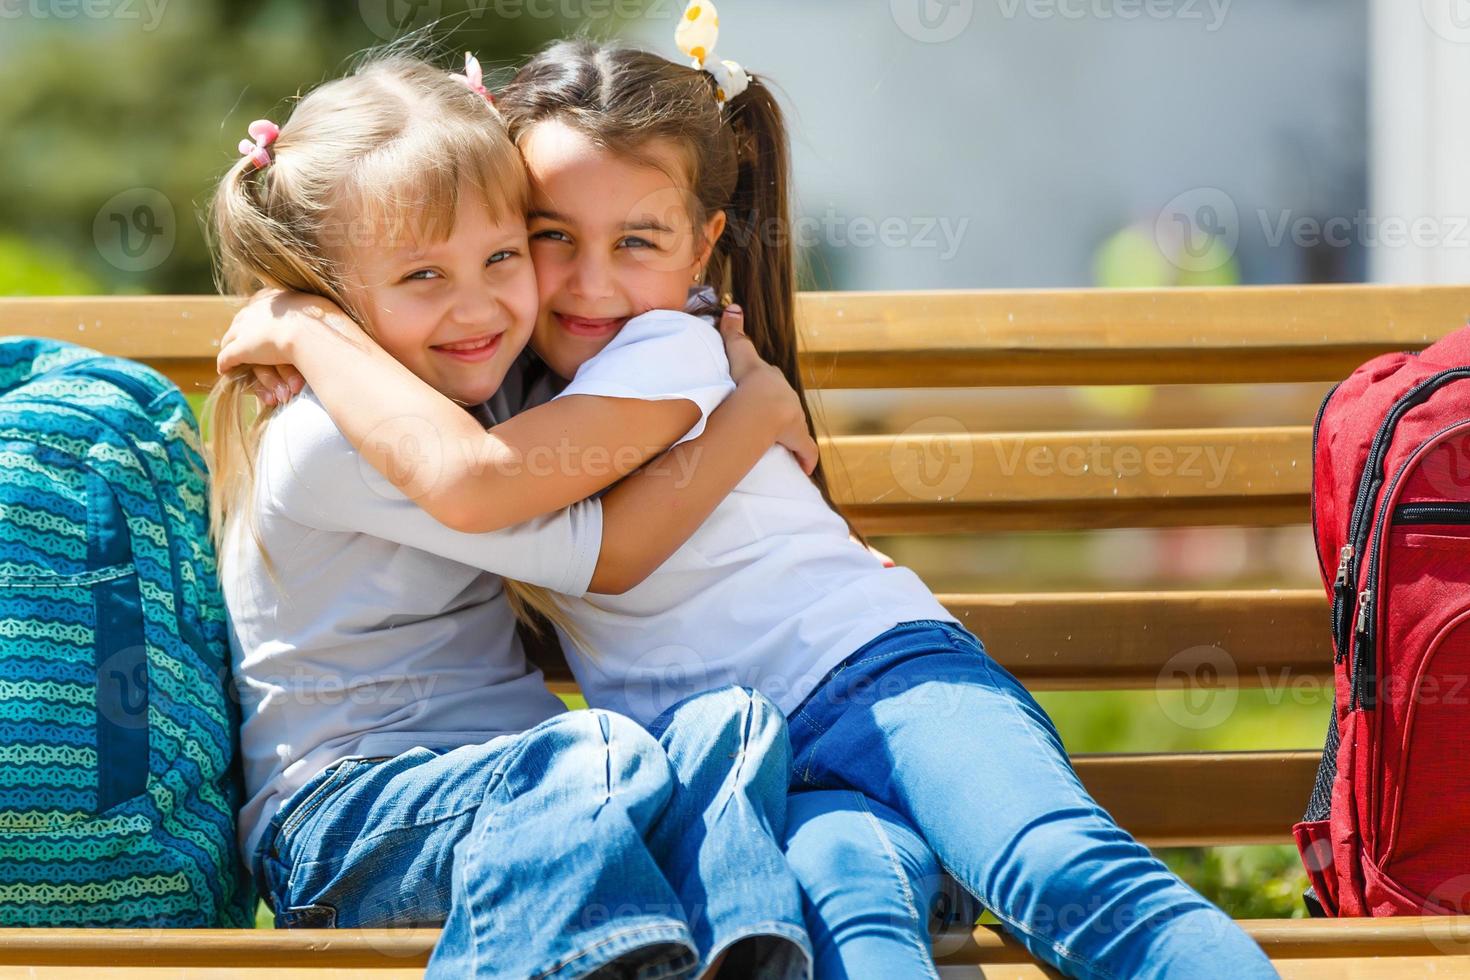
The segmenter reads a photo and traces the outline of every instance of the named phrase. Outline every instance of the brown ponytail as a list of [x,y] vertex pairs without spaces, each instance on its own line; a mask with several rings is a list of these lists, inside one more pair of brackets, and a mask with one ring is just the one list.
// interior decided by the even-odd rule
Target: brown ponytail
[[[727,228],[713,247],[708,273],[715,290],[735,296],[745,311],[745,329],[764,360],[778,367],[799,395],[811,429],[816,429],[799,368],[795,326],[795,258],[790,199],[790,149],[784,115],[771,89],[754,74],[747,89],[722,108],[716,98],[716,82],[710,74],[637,49],[576,39],[557,41],[531,59],[495,98],[517,143],[535,124],[555,118],[615,153],[639,162],[649,162],[648,144],[659,141],[676,147],[684,160],[690,185],[693,225],[701,228],[710,215],[723,210]],[[812,476],[830,506],[832,501],[821,467]]]

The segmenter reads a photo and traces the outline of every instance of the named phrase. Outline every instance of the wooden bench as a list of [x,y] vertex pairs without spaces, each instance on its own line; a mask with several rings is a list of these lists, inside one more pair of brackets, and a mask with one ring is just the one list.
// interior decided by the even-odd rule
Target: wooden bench
[[[1365,359],[1385,351],[1420,348],[1470,319],[1470,289],[1353,286],[1151,291],[1070,291],[805,294],[800,311],[804,366],[813,387],[820,390],[1312,382],[1339,380]],[[891,535],[1143,527],[1292,525],[1309,521],[1311,421],[1310,411],[1285,426],[1012,433],[985,431],[844,435],[825,440],[824,456],[839,504],[869,533]],[[1153,690],[1178,662],[1175,655],[1200,647],[1228,651],[1220,682],[1247,688],[1279,676],[1326,682],[1331,663],[1324,593],[1317,589],[943,595],[943,599],[1028,686],[1038,690]],[[1305,804],[1317,762],[1315,750],[1078,756],[1075,763],[1086,785],[1121,824],[1151,846],[1285,843]],[[421,971],[436,934],[433,930],[151,932],[0,929],[0,963],[34,967],[31,976],[67,976],[167,966],[177,976],[339,976],[356,971],[407,977]],[[213,352],[233,305],[213,297],[0,298],[0,320],[11,333],[56,337],[153,364],[190,392],[204,392],[213,381]],[[1470,976],[1470,922],[1437,917],[1388,921],[1253,921],[1244,923],[1289,977]],[[1023,952],[992,929],[942,936],[936,948],[947,976],[1044,976]],[[1221,461],[1218,481],[1185,464],[1189,455]],[[557,687],[570,684],[563,667],[548,670]],[[208,963],[216,972],[178,972]]]

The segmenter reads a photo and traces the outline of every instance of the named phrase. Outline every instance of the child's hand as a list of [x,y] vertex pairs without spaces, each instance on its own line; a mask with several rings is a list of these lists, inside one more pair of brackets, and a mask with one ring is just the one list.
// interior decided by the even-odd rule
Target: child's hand
[[262,289],[237,314],[222,341],[216,369],[222,375],[247,367],[254,379],[258,397],[267,405],[283,404],[302,390],[306,380],[292,365],[292,346],[300,331],[313,329],[320,330],[327,315],[337,314],[337,319],[351,322],[337,306],[319,297],[273,289]]
[[806,474],[811,476],[819,462],[818,447],[808,427],[806,416],[799,397],[779,369],[765,362],[758,353],[743,328],[743,310],[732,304],[724,313],[719,328],[723,337],[732,378],[740,388],[759,390],[761,403],[770,407],[778,427],[775,442],[791,451]]

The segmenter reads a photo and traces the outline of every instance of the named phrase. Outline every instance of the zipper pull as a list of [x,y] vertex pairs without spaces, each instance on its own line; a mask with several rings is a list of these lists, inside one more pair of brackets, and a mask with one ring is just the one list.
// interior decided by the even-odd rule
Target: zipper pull
[[1335,590],[1345,588],[1349,583],[1351,561],[1355,555],[1355,548],[1351,543],[1341,548],[1340,560],[1334,585]]
[[1372,593],[1368,590],[1363,590],[1358,597],[1358,612],[1355,631],[1358,635],[1367,637],[1369,630],[1368,626],[1372,605]]

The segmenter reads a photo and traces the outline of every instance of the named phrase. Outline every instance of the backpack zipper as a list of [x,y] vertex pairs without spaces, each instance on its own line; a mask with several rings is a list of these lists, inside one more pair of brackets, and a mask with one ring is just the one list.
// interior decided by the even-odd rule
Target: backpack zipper
[[[1470,504],[1440,504],[1413,504],[1381,512],[1370,528],[1370,540],[1364,590],[1358,593],[1358,611],[1354,629],[1355,639],[1351,687],[1350,711],[1360,706],[1367,710],[1375,706],[1376,696],[1372,688],[1374,679],[1376,643],[1375,597],[1378,591],[1379,555],[1383,532],[1398,520],[1400,513],[1407,512],[1411,517],[1410,523],[1470,523]],[[1470,421],[1461,420],[1436,432],[1417,447],[1394,475],[1384,495],[1385,502],[1391,501],[1401,480],[1428,447],[1439,444],[1443,437],[1456,430],[1470,425]],[[1450,515],[1450,521],[1432,519]]]
[[[1454,368],[1432,375],[1412,387],[1394,403],[1374,437],[1367,459],[1350,520],[1347,542],[1340,554],[1339,572],[1334,585],[1333,610],[1333,624],[1338,663],[1345,656],[1350,638],[1349,625],[1353,623],[1354,606],[1349,597],[1353,596],[1358,562],[1372,526],[1369,521],[1371,505],[1384,478],[1380,471],[1387,448],[1398,423],[1407,412],[1432,396],[1439,388],[1452,381],[1470,377],[1470,368]],[[1360,611],[1355,620],[1361,624],[1365,619]],[[1359,592],[1356,597],[1361,600],[1364,592]]]
[[1470,502],[1456,503],[1411,504],[1402,505],[1395,509],[1393,520],[1395,524],[1416,525],[1470,525]]

